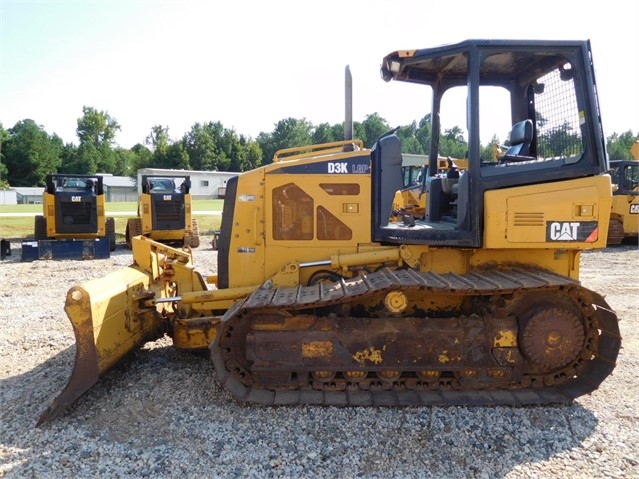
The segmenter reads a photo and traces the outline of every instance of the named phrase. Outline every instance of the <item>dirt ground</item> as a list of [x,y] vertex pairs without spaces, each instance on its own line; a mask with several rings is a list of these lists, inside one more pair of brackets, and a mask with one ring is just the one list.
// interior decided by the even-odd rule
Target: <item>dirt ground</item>
[[[449,447],[449,453],[469,464],[461,473],[447,474],[442,464],[429,464],[443,477],[639,477],[639,379],[639,248],[634,243],[581,254],[581,280],[584,286],[603,295],[619,317],[623,343],[615,372],[591,395],[578,399],[573,406],[511,409],[419,408],[410,412],[376,408],[372,411],[300,408],[272,410],[239,406],[214,380],[210,360],[176,351],[166,339],[147,345],[129,362],[108,373],[63,415],[37,430],[34,422],[67,381],[74,361],[75,340],[63,308],[66,292],[73,286],[131,263],[131,252],[120,245],[108,260],[20,262],[20,243],[12,243],[12,254],[0,263],[0,477],[28,477],[99,476],[110,470],[111,462],[124,461],[134,474],[168,477],[183,475],[175,461],[191,465],[193,471],[214,474],[226,456],[256,470],[299,461],[301,473],[293,467],[286,476],[320,477],[321,468],[309,469],[308,457],[330,446],[341,453],[327,455],[355,467],[352,475],[367,476],[364,464],[371,455],[377,460],[394,452],[405,457],[403,477],[421,477],[427,453],[434,455]],[[205,237],[200,248],[194,249],[195,266],[205,275],[216,272],[216,254]],[[325,428],[335,438],[307,436],[309,453],[302,459],[296,423],[308,428]],[[256,460],[234,456],[236,450],[243,450],[247,441],[255,446]],[[479,468],[471,469],[468,449],[456,444],[469,440]],[[145,461],[151,447],[155,460],[167,462],[159,472]],[[515,421],[520,419],[526,430],[516,429],[504,436],[504,430]],[[500,450],[486,449],[486,444],[504,444]],[[61,454],[52,467],[50,454]],[[271,443],[273,437],[281,437],[280,444]],[[48,467],[53,476],[39,473]],[[248,470],[236,465],[243,477]],[[503,437],[517,438],[512,444]],[[565,435],[559,442],[557,431]],[[450,439],[450,446],[440,443]]]

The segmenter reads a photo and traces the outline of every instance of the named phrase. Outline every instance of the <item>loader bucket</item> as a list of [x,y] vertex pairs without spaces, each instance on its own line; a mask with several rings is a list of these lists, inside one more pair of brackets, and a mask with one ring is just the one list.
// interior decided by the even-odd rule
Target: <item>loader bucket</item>
[[163,333],[161,318],[154,308],[143,307],[142,303],[148,296],[149,276],[134,265],[113,272],[102,278],[92,280],[82,285],[71,288],[67,294],[65,310],[72,324],[76,342],[75,363],[67,385],[40,417],[37,426],[58,415],[96,383],[99,377],[117,363],[130,352],[148,341],[158,339]]

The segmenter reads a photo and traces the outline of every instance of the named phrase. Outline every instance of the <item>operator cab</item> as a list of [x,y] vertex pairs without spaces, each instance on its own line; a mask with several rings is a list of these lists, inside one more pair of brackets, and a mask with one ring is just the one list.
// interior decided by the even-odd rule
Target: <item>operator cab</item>
[[[482,244],[485,193],[490,190],[548,182],[601,174],[608,169],[595,89],[589,41],[553,41],[540,50],[538,42],[518,41],[469,40],[458,44],[419,50],[393,52],[384,58],[381,70],[382,78],[428,86],[432,92],[431,136],[428,172],[423,177],[421,193],[427,196],[425,217],[413,223],[389,222],[394,192],[403,188],[401,143],[394,130],[382,136],[372,148],[373,198],[372,240],[390,243],[415,243],[478,247]],[[466,122],[462,140],[467,144],[467,171],[452,167],[443,172],[438,165],[438,159],[451,154],[446,150],[450,133],[440,119],[454,117]],[[483,147],[480,139],[501,134],[508,136],[507,152],[495,158],[487,157],[488,145]],[[492,131],[491,118],[501,114],[503,131]],[[501,101],[495,101],[496,91]]]

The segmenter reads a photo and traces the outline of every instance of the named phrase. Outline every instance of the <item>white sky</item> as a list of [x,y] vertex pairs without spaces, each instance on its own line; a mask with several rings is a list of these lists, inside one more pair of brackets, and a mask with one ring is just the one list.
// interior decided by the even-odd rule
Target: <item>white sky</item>
[[[77,143],[76,126],[84,105],[108,112],[122,126],[115,141],[125,149],[144,141],[154,125],[168,126],[171,138],[178,139],[197,122],[219,121],[226,127],[254,138],[261,132],[271,132],[278,121],[288,117],[305,118],[316,125],[323,122],[342,123],[344,116],[344,67],[349,64],[353,75],[354,120],[363,121],[366,115],[377,112],[394,127],[420,119],[431,109],[427,88],[380,80],[379,67],[383,57],[394,50],[423,48],[475,38],[591,40],[605,133],[639,132],[639,2],[595,2],[587,0],[484,1],[370,0],[251,0],[201,1],[109,0],[63,1],[0,0],[0,121],[7,130],[23,119],[31,119],[67,142]],[[495,133],[483,129],[489,139]]]

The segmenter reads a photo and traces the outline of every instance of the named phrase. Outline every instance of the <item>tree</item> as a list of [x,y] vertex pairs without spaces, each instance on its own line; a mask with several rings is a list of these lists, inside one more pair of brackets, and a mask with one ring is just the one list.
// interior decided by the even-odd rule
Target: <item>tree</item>
[[380,116],[377,112],[366,116],[365,120],[362,122],[362,126],[364,134],[363,138],[364,146],[368,148],[372,147],[379,137],[391,129],[387,121]]
[[137,181],[137,170],[151,167],[152,163],[152,158],[153,154],[149,148],[142,144],[138,143],[131,148],[132,158],[131,156],[130,171],[130,176],[134,177]]
[[582,146],[578,133],[574,132],[571,123],[566,120],[562,125],[551,128],[538,135],[538,155],[545,158],[564,156],[569,156],[574,153],[581,150]]
[[217,169],[217,158],[219,154],[216,140],[219,135],[218,131],[221,129],[221,124],[215,124],[211,122],[204,125],[197,123],[193,125],[190,131],[186,133],[182,140],[184,148],[188,155],[193,168],[199,170],[213,170]]
[[609,158],[612,160],[628,160],[632,159],[630,149],[635,142],[639,139],[639,134],[635,135],[631,130],[629,130],[621,134],[614,133],[607,138],[606,146]]
[[128,168],[118,165],[118,155],[114,152],[113,147],[116,132],[120,130],[120,124],[105,111],[99,111],[92,107],[83,106],[83,117],[78,118],[76,132],[80,142],[74,167],[76,173],[93,174],[100,172],[104,172],[116,174]]
[[12,128],[8,130],[8,138],[3,144],[3,162],[7,170],[7,181],[14,186],[44,186],[46,174],[57,172],[61,162],[61,155],[63,144],[61,138],[56,135],[49,136],[44,129],[32,120],[28,119],[19,122]]
[[287,119],[281,120],[277,123],[273,132],[269,133],[262,132],[257,136],[257,141],[264,154],[264,164],[272,163],[275,154],[278,150],[288,148],[304,146],[312,144],[312,132],[313,128],[310,122],[305,119],[296,119],[288,117]]
[[[312,134],[312,138],[313,144],[329,143],[344,140],[343,129],[340,125],[333,125],[333,126],[328,123],[322,123],[314,128]],[[336,136],[336,129],[338,130],[338,134]]]
[[168,126],[156,125],[152,127],[152,128],[150,133],[145,140],[145,144],[151,147],[152,154],[151,159],[151,164],[148,166],[159,168],[169,168],[169,149],[171,144],[171,140],[169,136],[169,130]]
[[3,145],[7,142],[10,137],[8,131],[4,129],[2,123],[0,123],[0,189],[5,189],[9,184],[7,180],[8,174],[8,170],[5,164],[3,149]]
[[463,130],[458,126],[452,127],[454,128],[444,130],[443,134],[440,135],[439,152],[440,156],[449,156],[455,158],[465,158],[467,155],[468,145],[464,137]]

